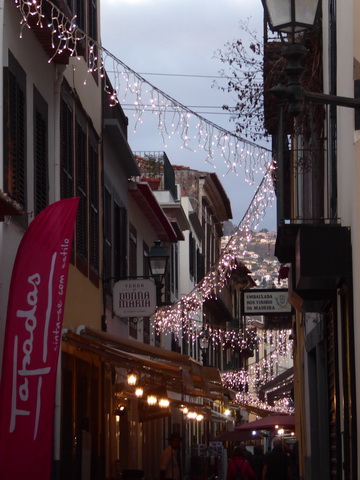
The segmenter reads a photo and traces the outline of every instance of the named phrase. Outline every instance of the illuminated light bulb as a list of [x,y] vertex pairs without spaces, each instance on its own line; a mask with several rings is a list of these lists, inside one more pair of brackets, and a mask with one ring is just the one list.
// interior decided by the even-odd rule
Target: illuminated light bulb
[[137,386],[135,390],[135,393],[136,397],[140,398],[142,397],[144,393],[144,389],[140,386]]
[[200,421],[199,422],[203,420],[204,419],[204,415],[200,414],[199,414],[197,415],[196,416],[196,421]]
[[198,413],[194,412],[189,411],[187,415],[187,418],[190,419],[196,419],[197,415],[197,414]]
[[138,380],[138,377],[136,373],[133,371],[129,371],[127,375],[127,379],[128,385],[135,386]]
[[157,401],[157,397],[155,395],[151,394],[150,393],[147,397],[147,401],[148,405],[156,405]]
[[169,399],[165,398],[161,398],[163,399],[160,399],[158,403],[160,407],[164,408],[169,407],[170,403]]

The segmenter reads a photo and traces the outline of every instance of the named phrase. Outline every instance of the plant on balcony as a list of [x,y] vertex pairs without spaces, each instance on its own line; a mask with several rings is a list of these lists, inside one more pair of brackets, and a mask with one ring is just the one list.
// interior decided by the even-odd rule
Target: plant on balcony
[[153,190],[157,190],[159,187],[163,171],[163,162],[161,158],[155,156],[147,155],[143,156],[145,157],[136,156],[137,163],[139,168],[141,172],[141,180],[148,182]]

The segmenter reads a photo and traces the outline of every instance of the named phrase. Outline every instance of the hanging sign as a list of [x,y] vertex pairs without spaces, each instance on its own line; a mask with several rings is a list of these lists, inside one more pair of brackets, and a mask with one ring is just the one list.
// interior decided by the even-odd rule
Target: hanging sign
[[113,307],[114,313],[120,317],[147,317],[152,315],[156,309],[156,288],[154,282],[150,279],[129,279],[127,280],[121,280],[115,283],[113,289]]
[[291,313],[292,309],[291,305],[288,302],[288,290],[280,289],[254,289],[252,290],[242,291],[242,306],[243,304],[242,313],[244,315],[264,315],[284,313]]

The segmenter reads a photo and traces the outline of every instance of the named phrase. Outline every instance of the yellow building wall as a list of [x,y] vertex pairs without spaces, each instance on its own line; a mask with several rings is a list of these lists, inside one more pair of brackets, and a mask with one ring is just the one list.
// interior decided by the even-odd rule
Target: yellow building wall
[[101,289],[97,287],[77,269],[72,265],[70,265],[69,272],[66,300],[64,316],[63,327],[75,329],[79,325],[83,325],[91,326],[98,329],[101,329],[101,317],[103,312],[102,295]]

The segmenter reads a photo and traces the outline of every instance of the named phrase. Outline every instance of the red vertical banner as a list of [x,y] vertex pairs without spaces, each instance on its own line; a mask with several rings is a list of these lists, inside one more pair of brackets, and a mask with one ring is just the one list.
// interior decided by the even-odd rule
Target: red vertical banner
[[19,246],[13,269],[9,294],[0,389],[0,480],[26,479],[31,480],[50,480],[53,442],[53,422],[57,366],[61,344],[61,335],[70,255],[79,198],[72,198],[59,201],[47,207],[34,219],[25,233]]

